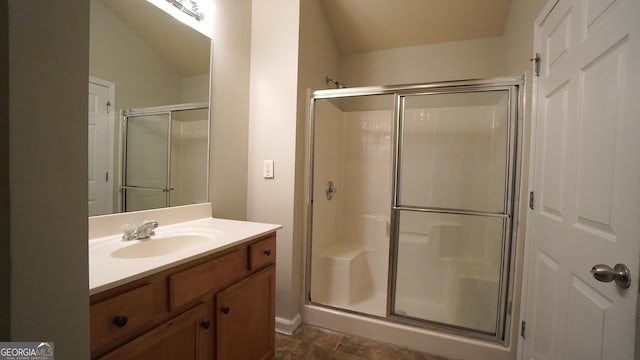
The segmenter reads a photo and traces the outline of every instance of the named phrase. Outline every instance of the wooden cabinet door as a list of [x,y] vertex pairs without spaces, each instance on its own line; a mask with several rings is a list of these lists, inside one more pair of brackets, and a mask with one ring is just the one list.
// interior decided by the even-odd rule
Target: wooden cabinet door
[[213,338],[210,305],[201,302],[201,304],[171,319],[150,331],[100,358],[101,360],[147,359],[183,360],[211,360],[213,356],[212,346]]
[[259,360],[270,359],[274,356],[275,334],[275,266],[271,265],[263,270],[216,294],[217,360]]

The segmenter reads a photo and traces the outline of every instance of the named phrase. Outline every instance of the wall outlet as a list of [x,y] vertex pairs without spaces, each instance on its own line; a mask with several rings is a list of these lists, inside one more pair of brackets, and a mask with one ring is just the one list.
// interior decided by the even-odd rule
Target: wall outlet
[[266,179],[273,179],[274,177],[274,160],[264,160],[263,163],[263,177]]

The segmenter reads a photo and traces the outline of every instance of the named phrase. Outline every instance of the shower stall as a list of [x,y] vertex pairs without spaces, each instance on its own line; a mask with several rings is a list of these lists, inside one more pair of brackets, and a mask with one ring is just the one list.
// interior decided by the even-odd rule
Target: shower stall
[[123,127],[121,206],[124,212],[206,202],[208,195],[208,183],[209,143],[208,139],[209,129],[209,108],[207,103],[194,103],[135,109],[122,111]]
[[319,90],[312,93],[310,102],[308,219],[307,224],[306,306],[328,310],[335,316],[345,315],[369,318],[380,322],[436,331],[506,345],[508,341],[513,285],[518,195],[522,90],[523,78],[497,78],[491,79],[408,85]]

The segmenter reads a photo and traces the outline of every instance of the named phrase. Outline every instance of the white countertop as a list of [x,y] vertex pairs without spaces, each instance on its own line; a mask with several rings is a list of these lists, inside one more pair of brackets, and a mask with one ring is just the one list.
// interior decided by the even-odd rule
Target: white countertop
[[[89,240],[89,281],[90,295],[98,293],[161,271],[171,267],[191,261],[257,238],[282,228],[281,225],[268,224],[212,218],[205,218],[164,226],[160,225],[156,230],[156,235],[147,240],[135,240],[125,241],[121,239],[121,235],[114,235],[96,238]],[[126,247],[148,241],[178,234],[195,234],[208,236],[214,239],[209,242],[200,243],[170,254],[138,258],[119,258],[112,256],[113,253]]]

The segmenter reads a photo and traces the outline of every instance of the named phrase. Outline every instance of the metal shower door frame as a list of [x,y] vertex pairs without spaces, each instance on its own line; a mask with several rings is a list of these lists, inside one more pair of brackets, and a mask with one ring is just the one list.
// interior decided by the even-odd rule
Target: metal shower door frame
[[[395,109],[394,150],[392,187],[391,232],[389,262],[389,278],[387,298],[387,318],[395,322],[433,329],[452,334],[508,345],[512,311],[515,259],[515,250],[517,230],[517,211],[519,202],[520,165],[522,133],[523,78],[501,78],[499,79],[488,79],[480,84],[469,83],[458,87],[449,87],[433,88],[423,92],[400,93],[396,94]],[[402,206],[399,201],[400,188],[399,188],[402,158],[404,102],[405,96],[428,95],[457,94],[508,90],[507,149],[506,160],[504,212],[500,213],[476,211],[448,208],[426,208]],[[485,333],[478,330],[422,319],[418,320],[401,314],[394,314],[396,295],[396,283],[399,242],[399,216],[401,211],[415,211],[420,212],[504,218],[502,240],[498,305],[495,334]]]
[[[306,215],[305,297],[305,303],[366,317],[418,327],[437,330],[441,332],[502,344],[508,347],[512,313],[511,309],[514,291],[514,272],[516,258],[517,212],[519,205],[519,193],[522,138],[522,123],[524,100],[524,77],[498,77],[494,78],[415,84],[360,87],[311,91],[309,99],[309,124],[307,134],[307,174]],[[509,134],[508,177],[509,185],[507,189],[508,193],[505,197],[506,207],[510,212],[502,231],[509,241],[503,242],[501,271],[500,308],[502,314],[498,333],[494,336],[462,328],[424,321],[414,321],[392,314],[392,307],[395,300],[395,284],[398,230],[397,212],[403,209],[397,206],[399,153],[401,130],[400,126],[401,106],[401,97],[410,95],[462,93],[497,90],[509,90]],[[367,96],[394,95],[394,113],[392,171],[391,228],[389,252],[389,272],[388,277],[386,318],[313,302],[311,298],[311,266],[313,239],[313,212],[315,132],[315,101],[320,100]],[[449,213],[445,209],[436,212]],[[467,215],[479,215],[468,211]]]

